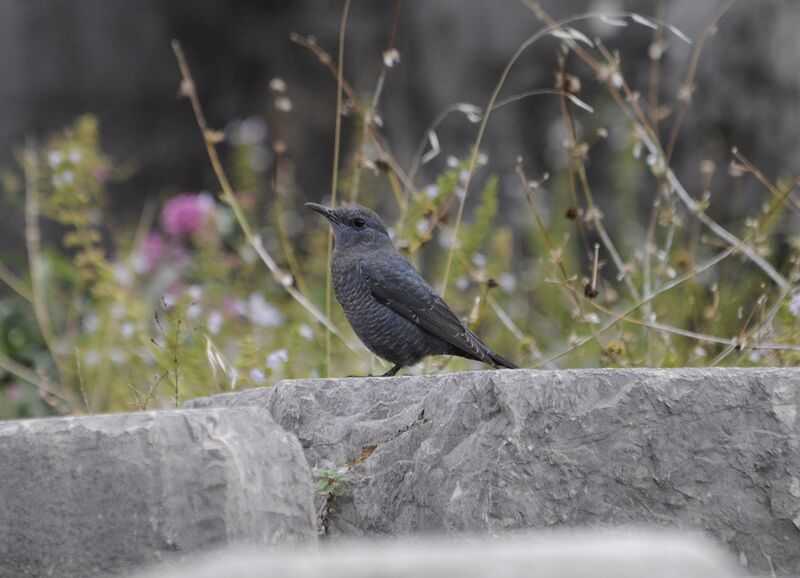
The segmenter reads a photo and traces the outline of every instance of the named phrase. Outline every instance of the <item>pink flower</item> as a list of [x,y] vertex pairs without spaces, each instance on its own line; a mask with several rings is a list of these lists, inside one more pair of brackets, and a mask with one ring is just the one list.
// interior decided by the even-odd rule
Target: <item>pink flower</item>
[[11,383],[5,387],[5,392],[9,399],[15,401],[19,401],[23,397],[23,393],[22,388],[19,384],[15,383]]
[[134,258],[133,263],[134,270],[139,273],[149,273],[154,270],[167,251],[167,245],[166,241],[162,235],[158,233],[150,233],[142,242]]
[[171,236],[177,238],[193,234],[201,230],[208,222],[214,210],[214,200],[207,194],[195,194],[185,193],[172,198],[167,202],[162,211],[160,221],[162,229]]

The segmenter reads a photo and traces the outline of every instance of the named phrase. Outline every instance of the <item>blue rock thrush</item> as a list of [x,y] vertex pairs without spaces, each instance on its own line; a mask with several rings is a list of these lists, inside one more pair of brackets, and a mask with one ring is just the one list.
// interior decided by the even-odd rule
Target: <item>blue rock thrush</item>
[[331,265],[332,278],[335,294],[356,334],[371,352],[395,365],[383,376],[394,376],[401,368],[412,365],[429,355],[454,355],[481,361],[495,367],[516,368],[514,364],[495,353],[478,339],[408,261],[396,251],[384,225],[376,213],[359,205],[330,208],[314,203],[305,203],[308,207],[326,217],[332,226],[335,242]]

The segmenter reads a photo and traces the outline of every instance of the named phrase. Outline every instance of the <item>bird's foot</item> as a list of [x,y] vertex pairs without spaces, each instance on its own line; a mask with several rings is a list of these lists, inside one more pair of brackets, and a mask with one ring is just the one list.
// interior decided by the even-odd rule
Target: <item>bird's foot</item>
[[383,377],[394,376],[401,368],[402,366],[398,364],[391,368],[390,370],[380,376]]
[[354,378],[377,377],[384,377],[393,376],[403,367],[399,365],[395,365],[389,370],[386,373],[378,375],[368,374],[363,376],[355,375],[348,375],[347,378]]

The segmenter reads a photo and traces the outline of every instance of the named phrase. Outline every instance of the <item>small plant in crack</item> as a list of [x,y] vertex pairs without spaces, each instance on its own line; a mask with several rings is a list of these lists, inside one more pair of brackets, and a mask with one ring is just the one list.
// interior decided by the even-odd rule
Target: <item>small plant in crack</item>
[[315,481],[315,492],[323,497],[324,500],[317,517],[318,530],[319,536],[327,536],[330,517],[335,505],[336,499],[345,493],[345,485],[347,481],[347,474],[349,470],[346,466],[341,468],[313,468],[313,474]]

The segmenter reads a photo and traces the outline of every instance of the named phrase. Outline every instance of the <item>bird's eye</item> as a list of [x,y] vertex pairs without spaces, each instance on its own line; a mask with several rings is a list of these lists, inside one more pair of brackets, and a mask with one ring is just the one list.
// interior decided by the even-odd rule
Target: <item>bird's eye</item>
[[355,218],[352,223],[354,227],[359,229],[364,227],[366,223],[365,222],[362,218]]

